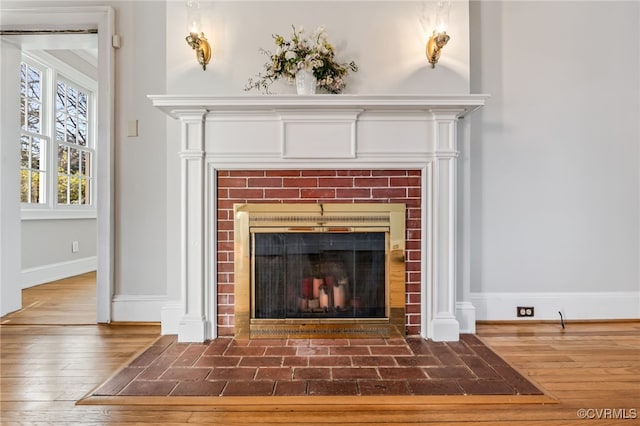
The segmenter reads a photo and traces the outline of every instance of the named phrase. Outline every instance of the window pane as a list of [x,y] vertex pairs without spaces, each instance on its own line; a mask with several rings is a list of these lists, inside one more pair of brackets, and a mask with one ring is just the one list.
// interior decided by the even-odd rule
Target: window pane
[[77,134],[78,139],[77,141],[79,145],[83,146],[87,146],[87,125],[86,121],[82,119],[78,119],[78,136]]
[[22,97],[21,96],[20,103],[20,120],[21,128],[26,131],[26,119],[25,121],[26,113],[26,99]]
[[29,102],[28,105],[28,118],[27,116],[28,124],[27,129],[35,133],[40,133],[40,104],[37,102]]
[[42,144],[42,140],[38,138],[33,138],[31,148],[31,169],[40,169],[40,160]]
[[30,166],[29,162],[30,152],[30,139],[27,135],[22,135],[21,138],[21,168],[29,168]]
[[70,186],[69,191],[69,203],[72,204],[77,204],[79,203],[80,181],[79,177],[76,175],[69,177]]
[[64,114],[60,112],[59,111],[56,115],[56,140],[59,141],[64,141],[65,139],[65,123],[66,119]]
[[85,164],[87,153],[88,152],[82,151],[80,153],[80,162],[79,173],[80,175],[84,175],[85,173],[86,165]]
[[83,158],[82,169],[83,175],[88,176],[86,177],[91,177],[91,153],[85,151],[83,154]]
[[86,195],[87,191],[87,179],[81,177],[80,182],[80,191],[79,204],[83,205],[87,204],[87,199]]
[[66,138],[67,142],[72,143],[76,143],[76,126],[74,118],[71,116],[67,116],[66,125]]
[[78,103],[78,115],[85,118],[86,120],[88,113],[87,114],[88,109],[87,105],[88,99],[88,95],[82,92],[79,92]]
[[58,203],[61,204],[67,204],[68,202],[68,180],[67,176],[63,175],[59,175],[58,178]]
[[20,87],[20,92],[21,96],[25,97],[27,92],[26,85],[27,85],[26,81],[27,77],[27,73],[26,68],[27,70],[27,66],[25,63],[21,63],[21,68],[20,72],[21,76]]
[[41,91],[40,85],[41,77],[41,73],[37,70],[31,67],[28,67],[28,75],[27,92],[27,96],[34,99],[39,100]]
[[91,202],[91,184],[92,180],[88,178],[84,178],[83,181],[82,192],[82,196],[83,204],[90,204]]
[[79,173],[80,163],[80,155],[81,151],[78,149],[73,148],[69,148],[69,174],[73,175],[77,175]]
[[72,87],[68,86],[67,89],[67,111],[71,114],[75,115],[77,112],[76,108],[78,97],[78,93],[76,89]]
[[58,111],[65,110],[66,106],[66,85],[63,83],[58,81],[57,83],[56,98],[56,110]]
[[63,146],[59,146],[58,149],[58,169],[59,173],[67,173],[68,171],[68,159],[69,157],[68,148]]
[[20,185],[21,193],[21,202],[25,203],[29,201],[29,171],[27,170],[21,170],[21,181]]
[[41,173],[37,172],[31,172],[31,197],[30,202],[33,203],[40,203],[41,201],[39,188],[40,190],[40,181]]

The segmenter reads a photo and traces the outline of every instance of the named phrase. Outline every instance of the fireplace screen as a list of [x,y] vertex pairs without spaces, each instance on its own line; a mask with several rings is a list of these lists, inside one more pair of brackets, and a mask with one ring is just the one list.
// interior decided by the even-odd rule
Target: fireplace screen
[[257,232],[252,234],[253,318],[261,319],[316,318],[383,318],[387,315],[385,311],[385,255],[388,244],[385,232]]
[[368,203],[298,204],[257,204],[238,204],[234,206],[234,271],[235,285],[234,326],[236,338],[383,337],[405,335],[405,204]]

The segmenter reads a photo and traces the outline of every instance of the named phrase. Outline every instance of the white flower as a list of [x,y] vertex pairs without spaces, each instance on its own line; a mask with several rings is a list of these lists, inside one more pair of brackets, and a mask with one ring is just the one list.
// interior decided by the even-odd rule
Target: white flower
[[285,54],[285,59],[288,60],[296,59],[297,57],[297,56],[296,52],[292,51],[287,51]]
[[306,36],[304,28],[292,26],[293,31],[289,41],[278,35],[274,35],[275,54],[260,48],[260,52],[269,56],[270,62],[265,64],[265,73],[258,74],[259,80],[255,81],[250,79],[247,90],[254,88],[268,92],[268,86],[274,81],[280,78],[290,80],[302,69],[318,74],[317,85],[331,93],[340,93],[345,86],[344,79],[349,71],[358,71],[354,63],[339,63],[334,58],[334,48],[329,42],[324,26],[318,27],[310,37]]

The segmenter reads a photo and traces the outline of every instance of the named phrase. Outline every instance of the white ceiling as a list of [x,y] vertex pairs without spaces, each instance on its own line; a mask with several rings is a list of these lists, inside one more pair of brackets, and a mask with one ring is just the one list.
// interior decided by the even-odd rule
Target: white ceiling
[[3,39],[7,40],[14,44],[21,46],[22,50],[28,51],[49,50],[67,50],[72,52],[95,67],[97,67],[98,52],[97,45],[97,34],[14,34],[10,35],[2,35]]

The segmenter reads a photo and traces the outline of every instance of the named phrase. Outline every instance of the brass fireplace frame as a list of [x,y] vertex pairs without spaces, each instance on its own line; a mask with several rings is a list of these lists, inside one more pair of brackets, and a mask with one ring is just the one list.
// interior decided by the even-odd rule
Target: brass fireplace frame
[[[235,287],[235,338],[273,338],[396,337],[405,335],[405,269],[406,205],[398,203],[330,203],[310,204],[298,203],[292,204],[251,203],[234,205],[234,265]],[[359,229],[367,228],[388,231],[386,257],[385,280],[386,313],[384,318],[316,318],[260,319],[252,318],[251,259],[250,245],[252,228],[273,228],[275,233],[284,228],[293,232],[303,230],[318,232],[348,232]]]

